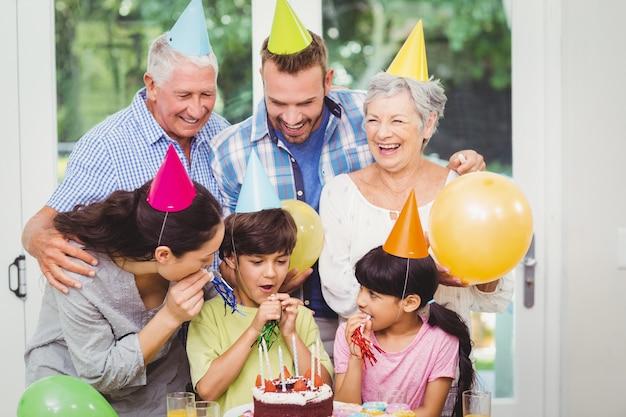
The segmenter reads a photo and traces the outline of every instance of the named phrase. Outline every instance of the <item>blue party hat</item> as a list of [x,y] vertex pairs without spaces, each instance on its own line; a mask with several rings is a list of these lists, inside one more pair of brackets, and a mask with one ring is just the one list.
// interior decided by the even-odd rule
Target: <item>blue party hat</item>
[[167,41],[171,47],[184,54],[194,56],[202,56],[210,54],[211,50],[203,7],[202,0],[192,0],[180,16],[170,31],[167,36]]
[[271,183],[254,149],[250,154],[244,179],[241,188],[235,211],[237,213],[245,213],[256,212],[264,209],[281,208],[282,206],[274,187]]

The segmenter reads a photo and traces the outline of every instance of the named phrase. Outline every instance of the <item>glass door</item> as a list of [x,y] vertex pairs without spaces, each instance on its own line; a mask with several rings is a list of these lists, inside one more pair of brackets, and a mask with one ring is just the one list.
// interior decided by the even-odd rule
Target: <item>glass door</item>
[[[526,27],[516,32],[513,13],[526,16],[537,7],[537,2],[517,2],[515,10],[511,10],[512,2],[499,0],[411,1],[363,1],[323,0],[323,35],[329,46],[330,66],[335,69],[335,84],[357,89],[365,89],[371,76],[387,67],[418,20],[423,20],[428,61],[429,74],[443,81],[448,99],[444,117],[425,152],[445,164],[451,154],[462,149],[475,149],[485,157],[488,170],[513,177],[532,203],[537,190],[527,186],[532,183],[541,183],[540,172],[533,170],[538,155],[525,152],[528,147],[513,142],[527,140],[523,131],[514,130],[514,120],[523,120],[522,112],[513,117],[513,109],[524,109],[524,91],[513,99],[517,89],[524,90],[525,80],[512,77],[513,57],[519,57],[528,52],[528,38],[522,34]],[[524,307],[524,266],[515,269],[516,285],[514,299],[504,313],[474,313],[472,319],[472,336],[474,343],[475,364],[481,384],[493,393],[493,416],[541,415],[543,388],[543,313],[541,293],[535,285],[535,302],[532,307]],[[539,264],[533,271],[537,274],[542,271]],[[540,207],[532,207],[537,218]],[[515,62],[525,66],[523,59]],[[542,282],[536,275],[537,285]],[[519,48],[512,53],[513,45]]]

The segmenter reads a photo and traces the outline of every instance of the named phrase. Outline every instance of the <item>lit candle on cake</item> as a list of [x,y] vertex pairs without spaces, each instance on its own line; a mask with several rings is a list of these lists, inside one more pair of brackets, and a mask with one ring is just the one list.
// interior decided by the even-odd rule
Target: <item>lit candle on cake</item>
[[259,357],[260,375],[261,379],[261,383],[264,384],[265,378],[264,379],[263,366],[263,360],[262,347],[260,343],[258,346]]
[[316,374],[320,375],[321,378],[321,354],[320,341],[319,337],[316,341],[316,348],[317,366],[317,370]]
[[280,374],[282,386],[282,392],[286,392],[284,365],[283,358],[281,346],[278,347],[279,362],[280,370]]
[[267,371],[268,375],[268,379],[271,380],[272,378],[272,374],[270,364],[269,353],[268,355],[267,345],[264,338],[263,340],[262,338],[262,343],[263,351],[265,356]]
[[294,368],[295,376],[299,376],[298,363],[297,349],[296,340],[295,334],[296,333],[292,334],[292,348],[293,354]]
[[315,387],[314,386],[315,372],[315,346],[311,344],[310,352],[311,350],[311,367],[310,374],[311,388]]

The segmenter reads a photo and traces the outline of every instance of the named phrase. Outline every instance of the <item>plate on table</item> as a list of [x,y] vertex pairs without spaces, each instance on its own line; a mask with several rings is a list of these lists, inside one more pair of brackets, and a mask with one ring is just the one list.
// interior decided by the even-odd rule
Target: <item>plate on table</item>
[[230,409],[223,414],[223,417],[237,417],[249,410],[253,411],[254,407],[254,405],[251,401],[250,403],[243,404]]
[[[239,406],[237,406],[227,411],[223,414],[223,417],[237,417],[249,410],[253,411],[254,409],[254,404],[252,403],[247,403]],[[337,401],[333,401],[334,407],[337,407],[344,403]]]

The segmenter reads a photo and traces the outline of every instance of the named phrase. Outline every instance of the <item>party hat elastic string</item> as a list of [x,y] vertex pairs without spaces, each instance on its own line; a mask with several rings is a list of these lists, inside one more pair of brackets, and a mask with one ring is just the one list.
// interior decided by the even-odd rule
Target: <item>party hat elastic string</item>
[[159,235],[158,240],[157,247],[161,245],[161,241],[162,237],[165,227],[169,212],[165,212],[164,220],[163,221]]

